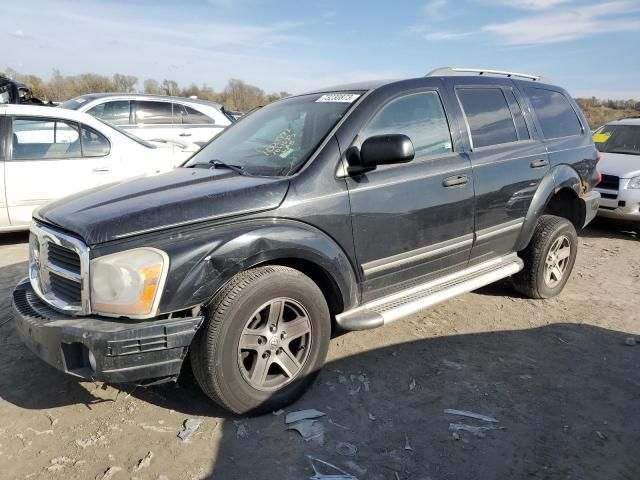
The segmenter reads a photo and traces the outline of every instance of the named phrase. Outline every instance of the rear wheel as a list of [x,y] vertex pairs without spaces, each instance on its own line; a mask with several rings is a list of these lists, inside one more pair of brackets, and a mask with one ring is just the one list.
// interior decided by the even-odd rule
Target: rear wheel
[[514,286],[522,294],[532,298],[549,298],[559,294],[564,287],[572,271],[577,253],[577,234],[574,225],[564,218],[544,214],[539,220],[532,238],[529,244],[520,254],[524,262],[524,269],[513,277]]
[[325,360],[330,338],[330,315],[323,294],[312,280],[297,270],[281,266],[265,266],[246,271],[236,276],[216,297],[205,310],[205,322],[197,334],[191,348],[191,360],[196,381],[207,395],[222,406],[235,413],[259,413],[279,408],[297,399],[313,382]]

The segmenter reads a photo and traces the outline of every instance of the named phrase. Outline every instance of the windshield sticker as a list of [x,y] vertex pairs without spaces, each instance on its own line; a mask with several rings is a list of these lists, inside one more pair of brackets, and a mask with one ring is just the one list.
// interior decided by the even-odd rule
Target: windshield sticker
[[335,93],[330,94],[326,94],[317,99],[315,103],[322,102],[345,103],[351,103],[361,96],[358,94],[353,94]]
[[593,135],[593,139],[594,143],[606,143],[609,138],[610,138],[611,134],[612,133],[597,133]]
[[86,99],[81,97],[82,98],[77,98],[76,101],[79,105],[80,104],[85,103]]

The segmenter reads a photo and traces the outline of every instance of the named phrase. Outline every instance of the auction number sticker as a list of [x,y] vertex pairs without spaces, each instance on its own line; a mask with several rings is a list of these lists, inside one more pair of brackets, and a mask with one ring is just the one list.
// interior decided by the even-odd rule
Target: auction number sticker
[[315,102],[324,102],[345,103],[351,103],[359,98],[360,94],[335,93],[330,94],[325,94],[318,98]]

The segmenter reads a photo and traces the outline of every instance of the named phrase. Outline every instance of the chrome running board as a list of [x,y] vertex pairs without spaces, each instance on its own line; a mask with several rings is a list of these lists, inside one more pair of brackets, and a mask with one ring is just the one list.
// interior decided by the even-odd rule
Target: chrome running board
[[515,274],[523,268],[523,261],[514,253],[507,256],[488,261],[449,275],[367,303],[361,306],[342,313],[336,316],[337,324],[346,330],[361,330],[379,327],[391,322],[408,316],[433,305],[479,288]]

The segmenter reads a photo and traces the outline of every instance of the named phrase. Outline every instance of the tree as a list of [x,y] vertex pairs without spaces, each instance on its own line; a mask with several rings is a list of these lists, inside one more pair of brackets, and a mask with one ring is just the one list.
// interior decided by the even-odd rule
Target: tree
[[177,82],[173,80],[170,80],[164,79],[161,85],[161,88],[162,92],[166,95],[177,95],[179,92],[179,87]]
[[161,93],[160,91],[159,82],[154,79],[146,79],[143,84],[144,86],[144,93],[149,94],[154,94],[156,95]]
[[136,88],[134,88],[138,81],[138,77],[116,73],[113,76],[113,80],[114,90],[118,92],[129,93],[134,92]]

